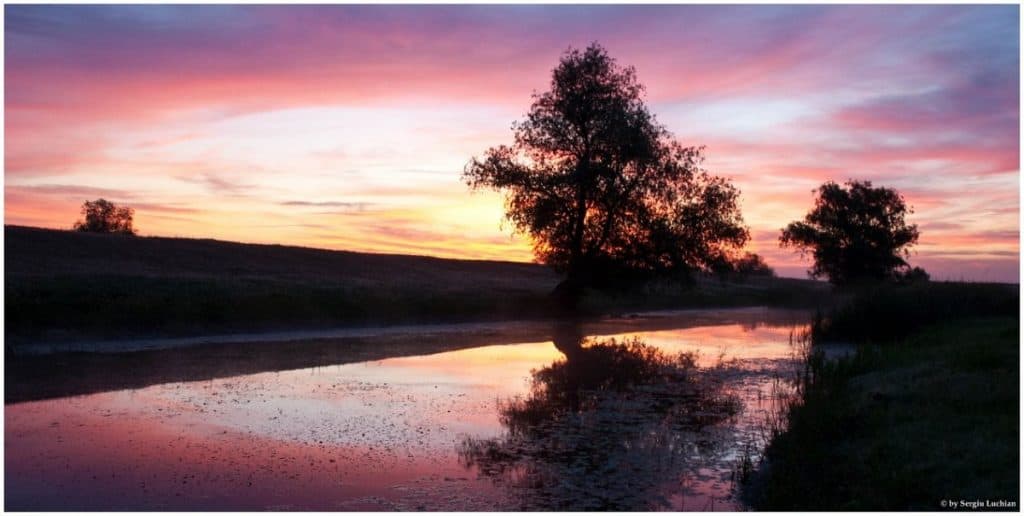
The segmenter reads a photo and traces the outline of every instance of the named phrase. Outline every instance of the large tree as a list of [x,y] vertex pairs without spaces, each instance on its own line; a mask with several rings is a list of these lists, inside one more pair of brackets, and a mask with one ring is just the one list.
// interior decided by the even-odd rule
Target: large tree
[[895,190],[883,187],[873,187],[871,182],[850,180],[844,186],[828,181],[816,190],[815,206],[802,221],[793,222],[781,231],[780,246],[795,248],[804,255],[813,255],[814,267],[807,272],[814,278],[827,277],[833,285],[899,279],[910,269],[905,259],[920,236],[916,225],[906,224],[905,215],[913,212],[906,204],[904,198]]
[[569,292],[572,303],[581,289],[615,273],[663,273],[704,269],[735,253],[750,238],[738,208],[738,191],[727,181],[702,170],[702,148],[681,146],[648,110],[643,101],[643,90],[632,67],[621,67],[596,43],[583,50],[569,49],[554,70],[550,90],[533,96],[533,103],[525,119],[513,124],[514,144],[492,148],[466,166],[463,178],[473,188],[490,188],[505,192],[506,215],[518,232],[530,235],[537,260],[568,276],[559,289]]

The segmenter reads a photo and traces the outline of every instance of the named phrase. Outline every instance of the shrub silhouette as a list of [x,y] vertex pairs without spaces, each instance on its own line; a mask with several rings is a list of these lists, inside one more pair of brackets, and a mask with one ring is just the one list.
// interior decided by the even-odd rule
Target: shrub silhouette
[[755,253],[746,252],[741,255],[733,257],[726,256],[716,261],[710,268],[710,272],[714,273],[720,281],[724,282],[728,280],[732,280],[743,282],[752,276],[759,277],[775,277],[775,271],[770,267],[767,264],[761,256]]
[[135,235],[136,231],[133,227],[133,220],[134,210],[129,207],[117,205],[101,198],[94,201],[86,201],[80,210],[85,220],[78,220],[73,227],[75,231]]
[[764,260],[760,255],[748,252],[734,262],[735,273],[742,278],[749,276],[760,276],[775,277],[775,272]]
[[898,282],[907,284],[927,282],[930,281],[930,276],[922,267],[914,267],[906,270],[897,272],[896,278]]

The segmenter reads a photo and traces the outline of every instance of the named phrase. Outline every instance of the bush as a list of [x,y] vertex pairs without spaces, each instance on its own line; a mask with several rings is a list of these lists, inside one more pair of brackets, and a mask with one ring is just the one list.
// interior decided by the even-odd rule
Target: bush
[[134,209],[118,205],[101,198],[94,201],[86,201],[80,210],[85,220],[77,221],[72,228],[77,231],[99,233],[106,233],[130,235],[136,234],[133,224]]

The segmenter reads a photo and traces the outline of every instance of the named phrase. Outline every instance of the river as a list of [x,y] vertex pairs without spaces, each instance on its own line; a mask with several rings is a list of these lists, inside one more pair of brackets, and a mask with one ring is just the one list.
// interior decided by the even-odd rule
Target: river
[[[114,353],[66,353],[8,358],[5,409],[5,509],[10,510],[624,510],[742,510],[734,489],[737,468],[744,456],[756,456],[765,442],[764,423],[777,409],[777,398],[786,394],[800,354],[793,343],[810,319],[804,311],[749,309],[652,313],[581,323],[521,322],[300,336],[295,338],[190,341],[188,346],[151,346]],[[605,369],[643,364],[654,353],[660,358],[657,383],[613,378]]]

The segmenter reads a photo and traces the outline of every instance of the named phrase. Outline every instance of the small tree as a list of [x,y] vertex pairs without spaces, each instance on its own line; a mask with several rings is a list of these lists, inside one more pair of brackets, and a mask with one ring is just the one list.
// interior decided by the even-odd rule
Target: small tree
[[553,72],[550,91],[536,95],[525,120],[514,124],[514,145],[490,148],[482,158],[472,158],[462,177],[473,188],[489,188],[506,192],[506,215],[517,231],[530,235],[537,260],[568,276],[556,291],[570,308],[575,304],[583,287],[592,286],[606,278],[706,269],[743,245],[750,238],[739,211],[737,190],[727,181],[702,170],[702,148],[681,146],[647,109],[633,67],[622,68],[595,43],[583,51],[569,49]]
[[723,283],[729,280],[744,281],[752,276],[775,277],[775,271],[769,267],[762,257],[755,253],[745,252],[741,255],[724,256],[717,260],[709,266],[709,271],[717,277]]
[[739,277],[744,278],[750,276],[754,276],[775,277],[775,272],[765,261],[761,256],[755,253],[748,252],[736,260],[733,265],[735,272]]
[[133,224],[134,209],[118,205],[101,198],[94,201],[86,201],[80,210],[85,220],[78,220],[72,228],[77,231],[100,233],[107,233],[131,235],[136,234]]
[[903,197],[893,189],[872,186],[871,181],[852,181],[845,182],[845,188],[829,180],[816,190],[817,195],[814,209],[810,211],[802,222],[793,222],[781,231],[780,246],[794,247],[803,255],[812,254],[814,261],[813,268],[807,272],[812,278],[827,277],[831,283],[836,284],[893,279],[909,266],[905,260],[909,255],[909,248],[917,242],[919,235],[916,225],[906,225],[905,215],[913,212],[906,205]]

